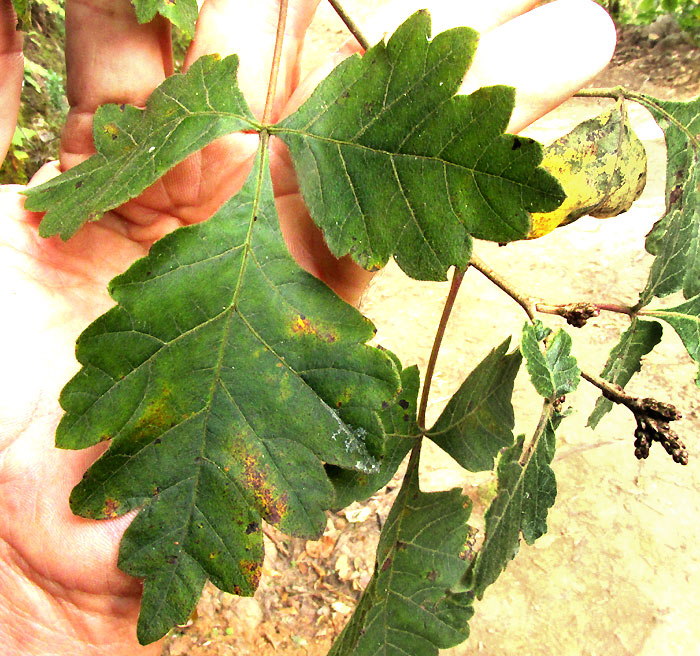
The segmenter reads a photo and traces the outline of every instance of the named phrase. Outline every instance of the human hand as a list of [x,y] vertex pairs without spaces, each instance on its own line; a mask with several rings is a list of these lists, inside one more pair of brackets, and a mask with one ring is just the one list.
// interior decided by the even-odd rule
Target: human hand
[[[4,654],[157,654],[161,646],[138,647],[134,629],[139,606],[140,584],[116,568],[119,540],[132,515],[98,523],[73,516],[67,504],[70,490],[105,446],[78,452],[56,450],[52,438],[61,413],[57,400],[61,388],[77,369],[72,346],[84,327],[112,305],[106,291],[107,281],[145,253],[153,241],[176,227],[205,220],[245,179],[257,145],[257,135],[235,135],[219,140],[186,160],[141,196],[83,228],[68,242],[37,237],[38,215],[24,211],[20,186],[0,188],[1,301],[5,320],[0,328],[4,370],[0,385],[0,646]],[[608,61],[614,37],[610,22],[595,4],[586,0],[563,0],[515,18],[538,3],[524,0],[456,4],[448,0],[400,1],[384,17],[363,27],[374,42],[414,10],[428,3],[434,15],[434,33],[455,24],[472,24],[484,33],[478,55],[463,88],[470,90],[486,84],[507,83],[520,89],[511,130],[521,129],[570,95]],[[72,107],[63,136],[60,167],[67,169],[92,154],[91,121],[97,105],[109,102],[141,104],[172,68],[167,25],[162,19],[139,27],[128,0],[67,0],[68,95]],[[255,114],[262,115],[278,9],[276,0],[237,0],[206,0],[187,65],[206,52],[240,53],[239,83]],[[305,211],[285,149],[273,139],[271,161],[277,205],[287,245],[300,264],[331,285],[348,300],[357,301],[369,277],[347,259],[334,259]],[[278,120],[299,105],[329,68],[358,47],[350,42],[307,80],[299,82],[298,51],[319,0],[292,0],[280,78],[272,119]],[[5,153],[14,127],[22,75],[19,40],[10,15],[10,0],[0,0],[0,152]],[[33,185],[57,172],[50,164],[32,181]]]

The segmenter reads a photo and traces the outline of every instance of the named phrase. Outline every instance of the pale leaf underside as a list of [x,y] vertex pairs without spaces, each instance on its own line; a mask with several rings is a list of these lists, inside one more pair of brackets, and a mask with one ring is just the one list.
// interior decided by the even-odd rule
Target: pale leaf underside
[[540,347],[538,338],[541,333],[541,326],[533,326],[525,323],[521,345],[521,350],[526,360],[526,366],[533,385],[540,395],[552,401],[576,389],[579,381],[580,372],[575,359],[570,353],[571,347],[571,338],[563,329],[547,339],[547,346],[543,353]]
[[664,101],[644,95],[645,105],[664,132],[667,150],[666,193],[666,211],[647,237],[647,250],[656,256],[652,266],[648,282],[640,300],[645,306],[655,297],[663,297],[681,289],[688,299],[700,293],[700,161],[700,97],[688,102]]
[[[662,334],[662,327],[657,321],[650,322],[635,318],[628,329],[624,332],[619,341],[611,351],[609,357],[601,374],[602,378],[624,388],[635,373],[641,370],[641,358],[650,352],[660,342]],[[602,417],[612,409],[613,405],[612,401],[602,396],[597,399],[596,405],[588,420],[588,426],[595,429]]]
[[[651,316],[662,319],[672,326],[682,341],[688,353],[695,362],[700,364],[700,293],[698,295],[675,307],[659,309],[649,309],[645,311],[645,316]],[[700,372],[695,382],[700,386]]]
[[485,514],[485,540],[468,575],[469,584],[478,598],[482,597],[487,587],[494,582],[517,553],[521,534],[530,545],[547,531],[547,513],[555,500],[557,489],[554,473],[550,466],[555,452],[555,431],[561,420],[560,416],[554,415],[547,421],[532,453],[523,466],[519,461],[523,452],[524,436],[520,437],[501,457],[498,467],[498,493]]

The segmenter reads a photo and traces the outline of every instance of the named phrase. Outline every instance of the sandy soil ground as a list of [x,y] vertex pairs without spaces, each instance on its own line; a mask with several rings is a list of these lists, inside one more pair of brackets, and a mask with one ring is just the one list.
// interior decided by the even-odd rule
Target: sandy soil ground
[[[530,548],[526,546],[477,606],[468,643],[442,653],[455,655],[688,656],[700,653],[700,629],[695,619],[700,612],[700,537],[699,394],[694,382],[696,369],[670,327],[665,329],[664,343],[645,359],[644,372],[628,386],[631,393],[673,401],[684,413],[677,430],[684,437],[692,459],[686,468],[676,466],[657,444],[647,461],[638,462],[633,455],[634,418],[624,408],[615,408],[594,433],[584,425],[598,395],[586,382],[566,400],[576,410],[560,427],[554,467],[560,492],[549,520],[549,533]],[[394,484],[365,503],[330,516],[323,540],[309,543],[268,531],[266,564],[262,584],[254,599],[238,599],[208,588],[190,625],[172,631],[163,655],[276,654],[323,654],[346,620],[372,571],[374,546],[396,490]],[[537,241],[506,246],[479,244],[478,253],[488,264],[531,293],[552,302],[589,301],[633,303],[645,281],[651,258],[643,250],[644,236],[663,211],[665,149],[661,133],[645,111],[632,106],[631,118],[649,153],[650,180],[643,196],[625,216],[604,221],[587,218]],[[467,273],[439,360],[429,414],[434,419],[464,377],[492,347],[521,330],[525,317],[520,308],[476,271]],[[416,363],[424,369],[448,284],[420,283],[406,279],[396,267],[390,265],[373,284],[362,307],[379,328],[378,341],[399,355],[405,365]],[[698,56],[687,46],[658,49],[656,70],[645,53],[658,39],[622,35],[628,40],[616,62],[595,84],[624,83],[663,96],[698,92]],[[459,486],[474,499],[477,517],[495,490],[491,475],[469,475],[439,449],[427,447],[422,462],[422,488],[429,491]],[[575,353],[583,369],[599,372],[627,320],[606,312],[575,333]],[[547,143],[599,110],[601,103],[574,99],[526,132]],[[532,432],[541,407],[522,372],[516,383],[517,432]],[[325,9],[320,15],[308,49],[311,60],[344,39],[342,28]],[[677,88],[664,78],[669,65],[675,65]],[[358,19],[379,3],[364,2]],[[548,324],[557,328],[564,321],[544,316]]]

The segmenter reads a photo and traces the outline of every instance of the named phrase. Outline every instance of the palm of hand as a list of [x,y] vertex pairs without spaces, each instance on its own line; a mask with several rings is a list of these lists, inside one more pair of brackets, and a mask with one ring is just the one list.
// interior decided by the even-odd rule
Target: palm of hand
[[[5,428],[0,438],[0,560],[10,564],[11,577],[30,582],[14,592],[13,605],[39,599],[43,623],[90,638],[90,624],[83,614],[116,615],[115,621],[126,619],[132,635],[120,636],[117,630],[111,639],[133,639],[133,627],[138,610],[140,584],[116,568],[118,541],[132,516],[98,523],[73,516],[68,505],[70,491],[104,447],[100,446],[76,453],[53,448],[54,431],[62,413],[57,400],[62,386],[78,369],[72,354],[75,340],[84,327],[112,305],[106,291],[107,282],[147,252],[149,244],[174,228],[205,220],[244,183],[257,147],[257,135],[231,135],[191,156],[138,198],[107,214],[99,223],[87,225],[69,242],[39,239],[36,230],[40,217],[24,211],[20,187],[5,187],[0,195],[0,212],[7,223],[2,232],[3,304],[9,318],[22,317],[22,321],[6,321],[0,329],[0,339],[12,349],[1,388],[0,423]],[[286,239],[308,269],[342,288],[342,276],[349,279],[348,295],[352,296],[354,264],[338,265],[311,224],[296,189],[294,174],[282,148],[274,147],[271,157]],[[69,118],[63,138],[62,164],[64,168],[92,154],[85,112]],[[305,14],[296,17],[302,24],[292,28],[303,33],[317,2],[310,1]],[[294,87],[291,82],[275,101],[279,116]],[[297,49],[283,62],[290,77],[296,64]],[[254,112],[261,108],[260,86],[250,99]],[[65,144],[79,146],[66,152]]]

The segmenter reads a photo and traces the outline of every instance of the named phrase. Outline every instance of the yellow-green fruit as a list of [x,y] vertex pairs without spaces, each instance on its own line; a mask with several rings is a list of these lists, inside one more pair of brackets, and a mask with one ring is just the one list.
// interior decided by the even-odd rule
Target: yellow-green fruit
[[642,192],[646,181],[647,159],[643,144],[632,130],[624,110],[617,106],[593,119],[587,120],[545,148],[542,166],[560,182],[567,196],[561,206],[550,213],[532,213],[532,226],[528,238],[533,239],[547,234],[559,226],[566,225],[585,215],[603,218],[615,216],[628,210]]

